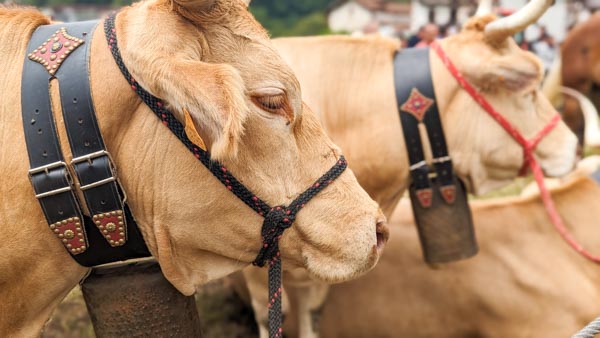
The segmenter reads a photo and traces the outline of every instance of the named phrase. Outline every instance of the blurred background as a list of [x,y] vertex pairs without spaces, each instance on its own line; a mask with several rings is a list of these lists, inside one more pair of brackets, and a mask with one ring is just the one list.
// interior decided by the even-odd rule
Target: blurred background
[[[473,14],[477,6],[477,0],[307,0],[300,1],[281,0],[253,0],[249,9],[267,29],[272,37],[334,34],[350,34],[355,35],[378,34],[401,39],[404,46],[410,47],[428,45],[434,38],[441,38],[456,33],[467,18]],[[600,0],[556,0],[554,4],[539,21],[537,25],[532,26],[515,38],[521,47],[535,52],[549,68],[566,33],[575,25],[586,20],[592,13],[600,8]],[[74,21],[98,18],[119,7],[131,4],[131,0],[4,0],[5,3],[15,2],[21,4],[37,6],[54,19],[61,21]],[[506,16],[525,5],[526,0],[494,0],[497,15]]]
[[[428,23],[435,23],[438,27],[441,36],[455,32],[468,17],[473,14],[477,4],[476,0],[307,0],[300,1],[281,0],[253,0],[249,9],[255,16],[269,31],[273,37],[288,36],[317,35],[334,33],[367,34],[375,33],[406,39],[418,32],[419,28]],[[130,4],[131,0],[4,0],[5,3],[16,3],[36,6],[43,9],[46,14],[59,21],[73,21],[97,18],[116,8]],[[564,38],[566,31],[575,24],[586,19],[594,11],[600,9],[600,0],[556,0],[555,5],[541,18],[539,25],[546,28],[546,32],[559,42]],[[498,15],[508,15],[525,4],[527,0],[495,0]],[[531,40],[544,33],[538,28],[531,28],[526,34],[526,39]]]

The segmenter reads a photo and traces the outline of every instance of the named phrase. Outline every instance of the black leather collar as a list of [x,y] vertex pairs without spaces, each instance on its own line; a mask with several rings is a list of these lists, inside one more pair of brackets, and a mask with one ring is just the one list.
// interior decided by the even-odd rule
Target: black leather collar
[[[96,119],[89,81],[89,54],[93,33],[98,21],[40,26],[34,33],[28,45],[22,80],[22,105],[23,123],[30,162],[30,176],[34,189],[50,228],[77,262],[82,265],[88,267],[135,258],[148,257],[150,254],[128,207],[123,203],[124,197],[117,180],[115,167],[107,151]],[[67,164],[61,151],[50,101],[49,81],[55,78],[59,81],[63,117],[74,161]],[[85,216],[75,192],[76,187],[83,192],[85,203],[92,217]],[[70,172],[75,172],[80,185],[74,187]]]
[[[472,218],[464,185],[455,175],[447,146],[434,91],[429,61],[429,48],[420,49],[413,48],[400,50],[394,57],[395,84],[398,106],[410,167],[411,182],[409,190],[415,220],[418,230],[425,261],[432,264],[448,262],[469,257],[475,254],[478,250],[473,228]],[[431,172],[425,160],[419,125],[424,124],[431,148],[435,173]]]

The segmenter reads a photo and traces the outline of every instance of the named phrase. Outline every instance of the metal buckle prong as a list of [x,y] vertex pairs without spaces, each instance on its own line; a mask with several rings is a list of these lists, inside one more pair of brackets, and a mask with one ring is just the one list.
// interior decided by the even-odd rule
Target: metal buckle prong
[[81,186],[80,185],[80,189],[83,191],[97,187],[108,183],[116,181],[116,178],[113,176],[110,177],[87,185]]
[[39,199],[51,196],[57,195],[61,193],[67,192],[72,190],[72,188],[73,187],[70,186],[66,187],[54,190],[44,193],[35,195],[37,199]]
[[409,167],[410,171],[413,171],[418,169],[427,165],[426,161],[421,161],[419,162],[414,164]]
[[107,151],[103,150],[101,151],[100,151],[89,154],[75,158],[74,157],[71,161],[71,165],[72,165],[87,161],[90,165],[92,165],[93,159],[103,156],[107,156],[111,165],[112,166],[113,166],[113,162],[111,157],[109,153]]
[[435,158],[431,161],[435,164],[438,164],[447,162],[451,161],[451,157],[449,156],[445,156],[443,157]]
[[51,163],[47,165],[35,168],[33,168],[28,171],[30,177],[34,175],[39,173],[44,172],[49,175],[49,171],[60,167],[64,167],[66,171],[67,166],[65,162],[61,161],[56,161],[58,162]]

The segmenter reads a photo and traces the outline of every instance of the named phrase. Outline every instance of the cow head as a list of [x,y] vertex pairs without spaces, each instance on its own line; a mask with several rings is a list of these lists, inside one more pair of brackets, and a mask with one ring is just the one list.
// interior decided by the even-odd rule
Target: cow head
[[[559,72],[562,80],[562,85],[577,90],[590,98],[595,105],[596,109],[600,109],[600,37],[597,33],[600,29],[600,13],[595,13],[586,21],[578,25],[570,31],[561,46],[561,55],[562,65]],[[572,130],[576,131],[582,143],[584,138],[584,124],[587,132],[587,126],[582,115],[583,109],[580,110],[579,101],[569,96],[565,96],[562,107],[564,120]],[[559,82],[553,89],[558,89]],[[587,136],[585,142],[588,143]]]
[[[557,113],[538,87],[543,76],[543,68],[540,62],[532,53],[521,50],[512,38],[514,34],[536,20],[550,4],[551,0],[531,1],[521,10],[509,17],[497,20],[493,15],[478,15],[468,21],[461,32],[440,42],[446,53],[466,79],[481,92],[494,108],[513,124],[527,138],[531,138],[541,131]],[[507,183],[517,175],[523,163],[523,148],[461,88],[436,55],[432,55],[432,65],[436,78],[434,83],[443,116],[452,155],[455,159],[457,172],[460,176],[469,178],[467,183],[474,193],[484,193]],[[577,139],[562,121],[540,143],[535,153],[545,173],[550,176],[564,175],[574,166]]]
[[600,86],[600,37],[597,33],[600,29],[600,13],[594,13],[587,21],[576,26],[568,35],[561,46],[561,57],[563,62],[562,69],[562,73],[563,85],[576,89],[587,94],[593,84]]
[[[135,5],[118,14],[116,25],[119,44],[126,66],[141,85],[166,103],[182,123],[188,118],[211,152],[212,158],[218,160],[249,189],[270,205],[287,205],[335,164],[341,153],[327,136],[315,115],[302,103],[299,83],[291,70],[274,50],[267,34],[247,11],[247,3],[241,0],[155,0]],[[166,276],[180,291],[190,295],[198,285],[241,268],[252,262],[262,245],[260,233],[263,218],[245,205],[212,175],[142,104],[136,112],[125,119],[113,113],[109,118],[116,127],[111,142],[123,184],[150,249],[157,258]],[[341,281],[365,272],[374,266],[387,236],[383,216],[375,203],[358,184],[352,172],[347,170],[299,212],[293,225],[279,241],[285,267],[306,267],[315,277],[329,281]],[[103,89],[111,97],[110,108],[121,93],[110,84]]]

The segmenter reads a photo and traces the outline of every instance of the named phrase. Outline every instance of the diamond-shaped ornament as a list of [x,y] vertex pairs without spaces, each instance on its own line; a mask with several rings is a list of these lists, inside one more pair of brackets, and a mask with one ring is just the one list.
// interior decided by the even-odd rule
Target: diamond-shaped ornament
[[52,75],[54,75],[68,56],[70,54],[78,47],[84,43],[84,41],[78,38],[71,36],[66,32],[66,28],[63,27],[57,31],[40,46],[30,53],[27,57],[31,60],[39,63],[46,68],[47,71]]
[[417,88],[413,88],[409,97],[405,103],[400,107],[401,110],[411,114],[421,123],[426,113],[433,104],[434,100],[427,97],[420,93],[420,92]]

